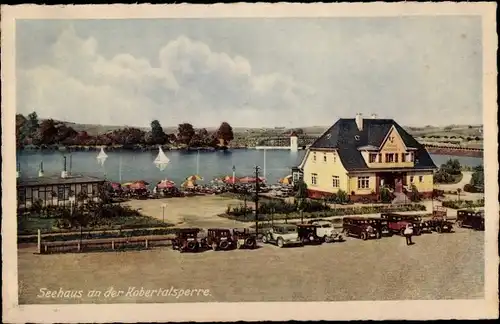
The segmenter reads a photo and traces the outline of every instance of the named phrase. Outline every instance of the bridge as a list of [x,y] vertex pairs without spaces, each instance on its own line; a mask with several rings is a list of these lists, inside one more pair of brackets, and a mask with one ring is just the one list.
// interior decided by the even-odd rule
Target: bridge
[[[469,157],[482,157],[484,152],[484,148],[470,148],[451,145],[447,146],[425,143],[424,145],[428,152],[433,154],[442,155],[471,156]],[[290,149],[290,136],[277,136],[275,137],[270,137],[262,138],[257,141],[257,148],[262,149]],[[306,149],[320,136],[307,135],[298,135],[298,145],[299,149]]]
[[[280,136],[278,137],[270,137],[262,138],[257,141],[257,146],[262,147],[281,147],[285,148],[290,147],[290,136]],[[296,138],[298,138],[298,148],[302,148],[310,146],[319,136],[304,135],[300,135]]]

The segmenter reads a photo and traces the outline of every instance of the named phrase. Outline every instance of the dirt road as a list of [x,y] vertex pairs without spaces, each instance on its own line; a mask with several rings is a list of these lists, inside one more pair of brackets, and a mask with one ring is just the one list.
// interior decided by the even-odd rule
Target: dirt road
[[[252,301],[323,301],[427,299],[465,299],[482,297],[484,284],[484,233],[466,229],[457,229],[457,233],[445,234],[426,234],[415,238],[416,245],[407,246],[403,238],[398,236],[368,241],[350,238],[346,242],[282,249],[269,245],[251,251],[237,250],[222,252],[209,251],[193,254],[181,254],[168,248],[161,248],[144,251],[49,255],[37,255],[28,249],[19,249],[20,303],[123,303],[220,301],[225,302]],[[173,289],[197,289],[195,295],[179,297],[164,293]],[[42,288],[55,292],[54,297],[39,297]],[[65,291],[81,292],[81,297],[63,297]],[[87,294],[91,290],[101,290],[101,296],[92,297]],[[109,294],[111,286],[114,292],[124,291],[121,296]],[[157,292],[140,296],[141,289]]]

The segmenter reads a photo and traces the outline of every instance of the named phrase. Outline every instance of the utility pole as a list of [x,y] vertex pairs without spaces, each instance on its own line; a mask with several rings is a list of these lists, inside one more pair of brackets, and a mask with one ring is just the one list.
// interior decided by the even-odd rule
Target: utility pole
[[258,206],[259,194],[259,168],[260,170],[259,166],[256,166],[255,169],[256,187],[255,207],[255,222],[256,236],[258,236],[258,212],[259,204]]

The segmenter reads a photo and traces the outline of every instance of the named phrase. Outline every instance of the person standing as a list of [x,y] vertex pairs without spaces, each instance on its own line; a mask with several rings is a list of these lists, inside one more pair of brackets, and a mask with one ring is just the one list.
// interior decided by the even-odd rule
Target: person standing
[[404,231],[404,235],[406,239],[406,243],[407,245],[411,245],[413,244],[412,242],[413,228],[411,223],[410,223],[406,225],[406,227]]

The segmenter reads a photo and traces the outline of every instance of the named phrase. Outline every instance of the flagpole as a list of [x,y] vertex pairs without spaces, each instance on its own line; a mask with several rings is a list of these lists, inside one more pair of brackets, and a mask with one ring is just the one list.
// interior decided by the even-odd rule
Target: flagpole
[[196,164],[197,162],[196,167],[196,175],[199,175],[199,148],[197,151],[197,157]]
[[122,157],[120,154],[119,163],[119,181],[121,184],[122,180]]
[[266,178],[266,149],[264,149],[264,164],[263,177]]

